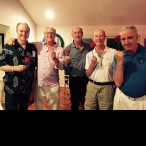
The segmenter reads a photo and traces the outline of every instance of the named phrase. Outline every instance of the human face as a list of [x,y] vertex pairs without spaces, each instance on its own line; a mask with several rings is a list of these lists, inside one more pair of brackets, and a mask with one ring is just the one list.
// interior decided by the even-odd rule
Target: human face
[[128,30],[124,30],[120,33],[120,37],[121,43],[125,50],[129,52],[130,53],[135,53],[138,47],[137,43],[138,39],[138,35],[132,30],[130,29],[126,29]]
[[104,44],[104,42],[106,38],[104,31],[100,30],[96,30],[94,33],[93,40],[95,42],[96,46],[103,46]]
[[44,32],[44,35],[46,42],[50,42],[48,41],[53,42],[55,41],[55,33],[53,29],[49,28],[45,30],[47,31]]
[[72,36],[75,43],[78,42],[78,43],[82,42],[83,33],[81,29],[82,28],[77,27],[73,29],[72,32]]
[[18,40],[21,41],[26,42],[29,37],[30,31],[30,30],[26,24],[20,24],[16,29],[17,37],[18,35]]

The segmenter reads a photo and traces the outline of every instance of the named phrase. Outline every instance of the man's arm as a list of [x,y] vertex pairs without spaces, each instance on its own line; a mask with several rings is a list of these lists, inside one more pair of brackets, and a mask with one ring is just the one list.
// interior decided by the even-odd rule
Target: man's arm
[[117,61],[115,73],[114,72],[113,79],[114,81],[116,86],[119,87],[122,85],[124,79],[123,72],[123,67],[124,57],[124,53],[121,51],[117,51],[116,53],[116,57],[115,55]]
[[4,66],[0,66],[0,70],[6,72],[12,72],[16,71],[17,72],[21,72],[25,70],[26,68],[26,66],[24,65],[14,66],[6,65]]
[[[89,66],[86,70],[86,76],[89,77],[90,77],[94,70],[97,64],[97,58],[94,56],[92,56],[90,65]],[[86,56],[86,64],[88,64],[88,60],[89,62],[88,57],[90,56]]]

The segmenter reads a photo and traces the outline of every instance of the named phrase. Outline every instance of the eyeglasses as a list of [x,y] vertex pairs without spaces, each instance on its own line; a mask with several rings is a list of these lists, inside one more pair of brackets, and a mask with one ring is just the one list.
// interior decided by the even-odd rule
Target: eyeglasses
[[45,32],[46,35],[55,35],[55,33],[53,32]]

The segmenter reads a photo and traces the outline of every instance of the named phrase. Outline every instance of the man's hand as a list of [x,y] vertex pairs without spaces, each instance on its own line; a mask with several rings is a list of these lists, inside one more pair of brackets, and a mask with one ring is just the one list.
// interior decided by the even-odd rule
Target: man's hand
[[8,40],[7,44],[10,45],[15,45],[15,38],[10,38],[12,39]]
[[69,64],[71,59],[70,58],[69,56],[65,56],[63,60],[64,63]]
[[96,66],[97,62],[97,58],[94,56],[92,56],[91,63],[92,66]]
[[118,63],[123,63],[124,61],[124,55],[123,51],[116,51],[115,56],[117,60]]
[[49,52],[49,56],[53,59],[57,58],[56,57],[56,52],[55,54],[54,50],[50,50]]
[[14,71],[21,72],[25,70],[26,70],[26,66],[24,65],[17,65],[19,66],[14,66],[13,70],[14,68]]

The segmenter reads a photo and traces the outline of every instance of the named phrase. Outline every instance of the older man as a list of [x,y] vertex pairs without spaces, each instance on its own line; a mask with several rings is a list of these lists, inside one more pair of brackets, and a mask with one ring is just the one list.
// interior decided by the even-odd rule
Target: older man
[[122,46],[124,47],[124,52],[120,51],[117,51],[114,66],[115,73],[114,71],[114,80],[117,87],[115,96],[114,101],[114,110],[146,110],[146,82],[145,78],[146,72],[146,48],[136,42],[138,42],[138,31],[136,27],[132,25],[127,25],[122,27],[119,33]]
[[85,73],[85,64],[86,54],[91,50],[90,46],[83,42],[82,39],[83,35],[83,31],[81,27],[74,27],[72,30],[72,32],[73,42],[65,48],[64,52],[65,56],[64,61],[66,64],[65,69],[66,71],[69,75],[69,85],[71,96],[70,95],[71,103],[71,110],[78,110],[79,108],[80,103],[84,106],[85,97],[86,91],[86,87],[88,80]]
[[33,43],[36,45],[38,52],[38,73],[37,94],[35,98],[35,102],[36,108],[37,110],[41,110],[45,109],[45,105],[46,101],[48,101],[50,110],[58,110],[59,108],[59,69],[63,69],[63,48],[58,46],[55,42],[56,30],[54,27],[50,26],[46,26],[44,30],[45,43],[39,42]]
[[2,50],[0,54],[0,70],[5,71],[4,81],[5,99],[5,109],[8,110],[27,110],[31,91],[32,89],[32,83],[34,79],[34,71],[36,66],[37,60],[37,51],[34,45],[29,43],[28,43],[27,39],[28,39],[30,33],[30,29],[27,23],[18,23],[16,27],[16,32],[18,37],[15,41],[14,45],[10,45],[6,44]]
[[94,31],[93,37],[93,41],[94,41],[96,45],[94,49],[86,55],[86,74],[89,78],[89,81],[87,87],[87,91],[85,99],[85,110],[111,110],[113,106],[113,100],[115,88],[113,80],[113,63],[115,50],[104,45],[104,44],[106,37],[105,31],[101,29],[98,29]]

